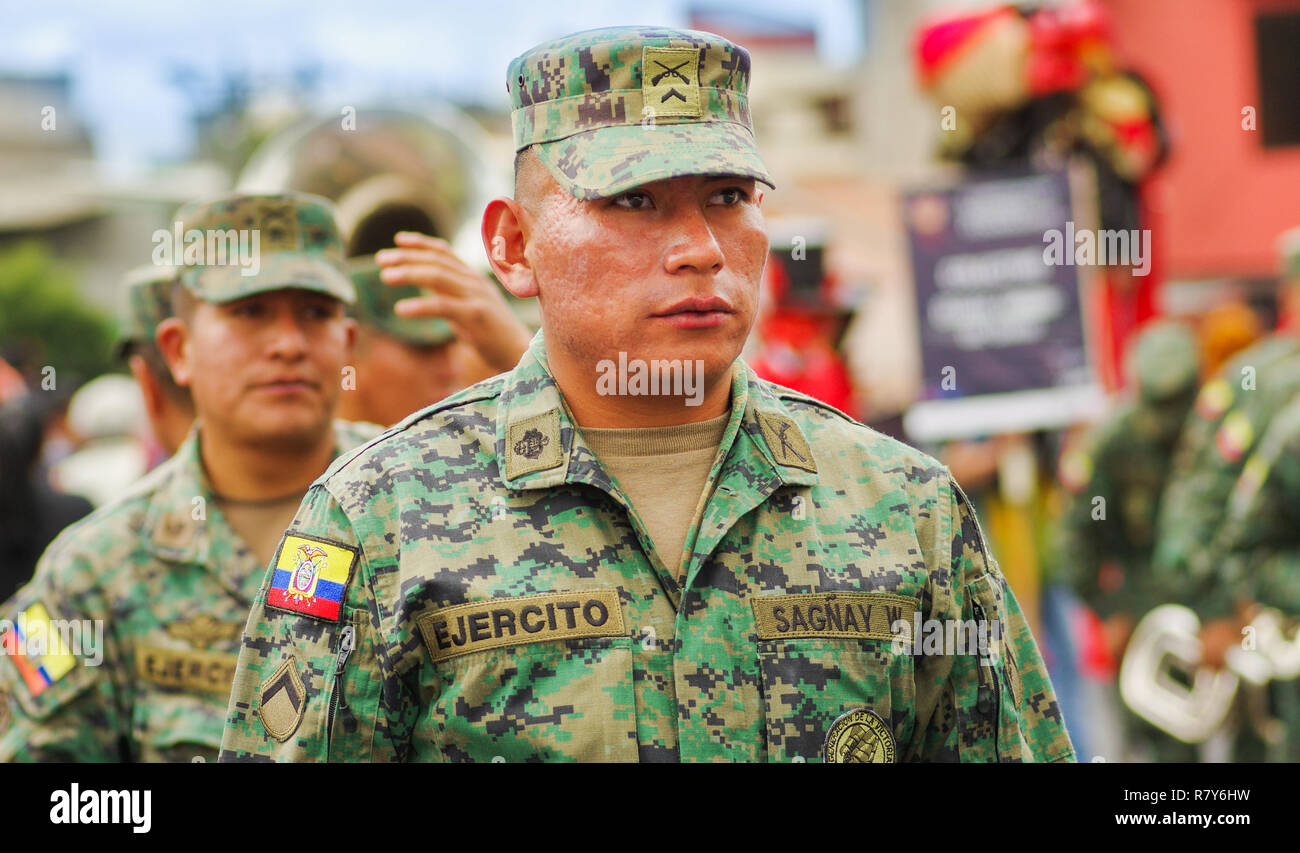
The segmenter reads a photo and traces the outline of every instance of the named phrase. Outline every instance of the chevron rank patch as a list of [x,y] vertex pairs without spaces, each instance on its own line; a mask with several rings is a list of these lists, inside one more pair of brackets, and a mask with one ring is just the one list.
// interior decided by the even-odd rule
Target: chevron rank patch
[[296,730],[304,715],[306,704],[305,690],[294,658],[290,655],[261,685],[257,712],[266,732],[278,741],[284,741]]
[[654,47],[643,47],[643,61],[642,65],[643,87],[642,93],[644,108],[649,110],[648,115],[667,116],[687,116],[696,117],[701,115],[699,80],[700,51],[696,48]]
[[300,534],[287,534],[282,542],[276,560],[274,572],[266,600],[267,607],[306,615],[329,621],[339,621],[342,597],[358,555],[356,548],[327,540]]

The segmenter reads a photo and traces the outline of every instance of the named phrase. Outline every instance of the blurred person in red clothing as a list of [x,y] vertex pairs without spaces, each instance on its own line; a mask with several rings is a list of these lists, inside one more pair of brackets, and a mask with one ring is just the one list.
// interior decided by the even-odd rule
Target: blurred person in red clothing
[[860,414],[850,375],[839,348],[854,313],[841,290],[837,278],[824,267],[825,242],[816,223],[807,223],[790,229],[806,232],[804,236],[780,237],[780,225],[773,225],[770,255],[764,271],[763,286],[765,306],[755,326],[758,348],[748,361],[759,377],[814,397],[857,419]]

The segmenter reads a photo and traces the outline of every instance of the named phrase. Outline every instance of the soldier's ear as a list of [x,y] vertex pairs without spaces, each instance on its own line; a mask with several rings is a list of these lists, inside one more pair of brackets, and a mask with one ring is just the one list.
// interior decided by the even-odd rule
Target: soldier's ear
[[488,259],[497,278],[510,293],[519,298],[535,297],[539,291],[536,279],[526,252],[531,223],[528,213],[518,201],[508,198],[497,198],[490,202],[484,212],[481,233]]
[[190,333],[185,321],[178,317],[172,316],[159,323],[155,332],[155,342],[169,369],[176,384],[182,387],[189,387],[192,375],[192,369],[190,361]]
[[357,345],[359,338],[359,325],[355,319],[349,316],[344,316],[344,326],[347,352],[350,356],[356,352]]

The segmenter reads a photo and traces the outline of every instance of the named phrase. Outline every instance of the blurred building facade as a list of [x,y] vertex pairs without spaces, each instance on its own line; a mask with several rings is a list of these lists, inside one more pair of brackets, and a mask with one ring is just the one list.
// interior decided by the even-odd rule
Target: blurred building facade
[[1152,182],[1152,199],[1165,228],[1166,268],[1174,279],[1277,275],[1276,235],[1300,223],[1300,4],[1297,0],[1104,0],[1115,20],[1115,37],[1126,57],[1149,81],[1162,99],[1171,137],[1171,157]]

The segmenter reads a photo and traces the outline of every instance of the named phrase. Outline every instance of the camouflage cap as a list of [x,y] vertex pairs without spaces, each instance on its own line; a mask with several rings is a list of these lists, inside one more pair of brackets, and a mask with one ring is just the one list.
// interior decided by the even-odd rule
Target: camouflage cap
[[513,106],[512,119],[516,152],[531,145],[556,181],[578,199],[608,198],[648,182],[688,175],[739,175],[775,186],[758,153],[753,134],[748,101],[750,58],[747,51],[719,36],[706,32],[646,27],[619,27],[580,32],[537,46],[510,62],[507,84]]
[[175,251],[182,259],[181,282],[198,298],[211,303],[225,303],[257,293],[287,288],[305,289],[328,294],[350,305],[356,297],[343,265],[344,250],[332,203],[320,196],[292,192],[279,194],[234,194],[210,201],[185,204],[176,214],[174,229],[181,247]]
[[395,304],[402,299],[422,296],[421,288],[411,285],[387,285],[380,279],[380,268],[370,255],[351,259],[346,263],[356,292],[356,300],[351,309],[351,314],[361,323],[375,327],[386,334],[408,343],[427,346],[445,343],[455,339],[454,331],[443,319],[430,318],[398,317],[394,311]]
[[1148,325],[1137,338],[1132,351],[1132,371],[1141,397],[1152,402],[1168,400],[1194,388],[1198,379],[1199,359],[1196,338],[1188,327],[1178,321],[1160,321]]
[[119,358],[125,357],[128,346],[152,341],[157,325],[172,315],[172,290],[179,277],[179,268],[169,265],[160,265],[151,263],[130,270],[122,277],[123,305],[120,318],[119,333],[114,345],[114,357]]

